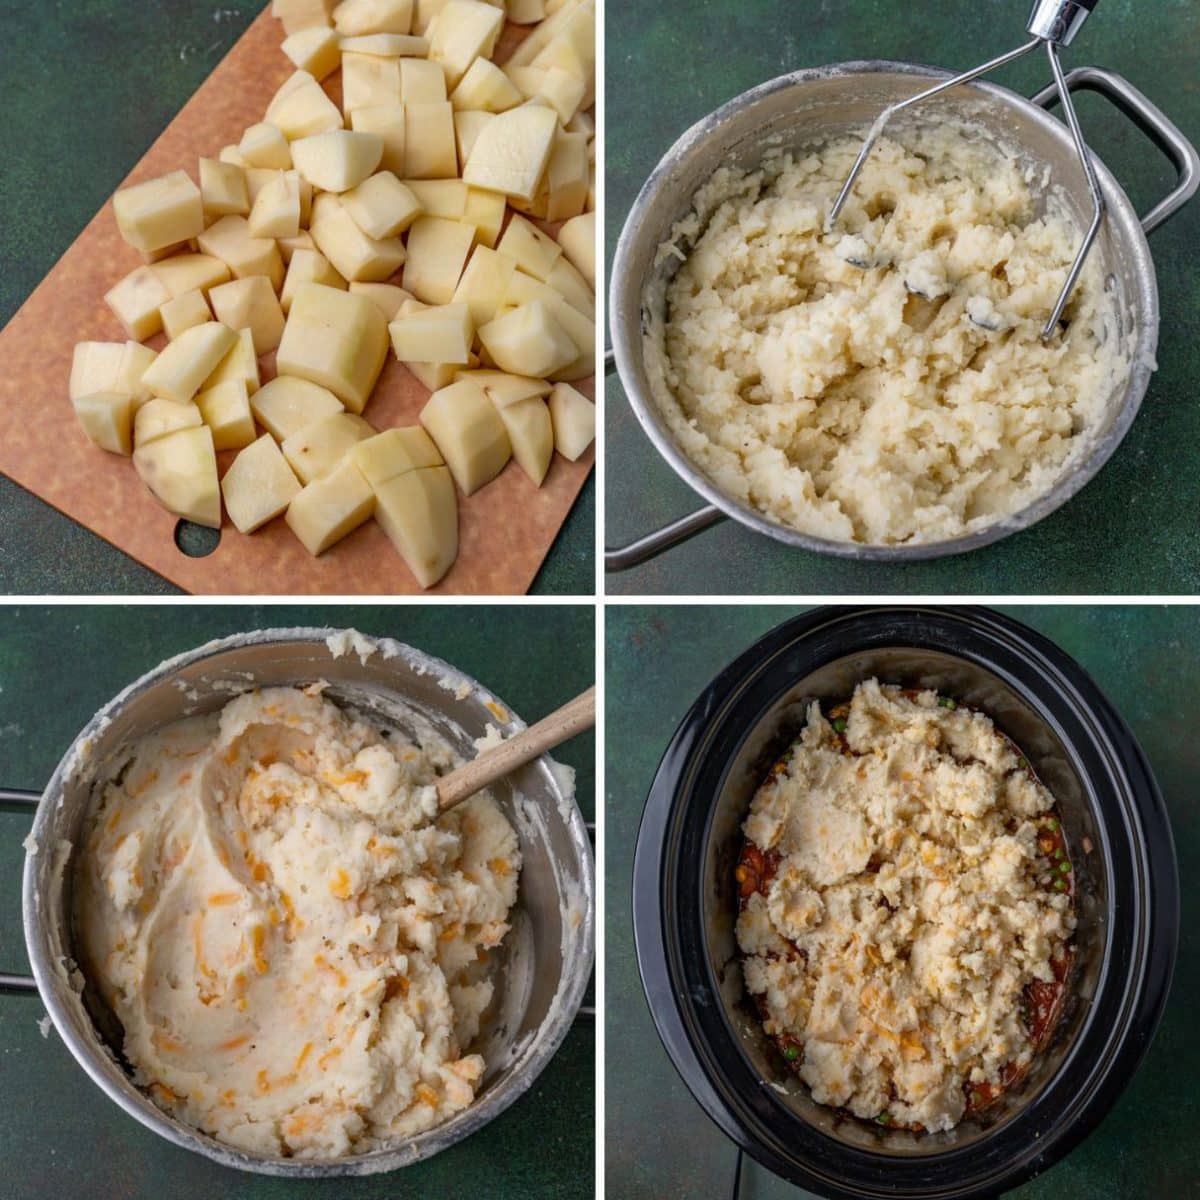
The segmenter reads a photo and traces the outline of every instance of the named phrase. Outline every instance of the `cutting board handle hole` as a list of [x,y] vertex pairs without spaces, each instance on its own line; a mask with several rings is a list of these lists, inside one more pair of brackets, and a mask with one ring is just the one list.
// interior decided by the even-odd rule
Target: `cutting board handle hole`
[[181,519],[176,526],[174,536],[175,543],[181,552],[189,557],[198,558],[206,557],[214,552],[220,543],[221,531]]

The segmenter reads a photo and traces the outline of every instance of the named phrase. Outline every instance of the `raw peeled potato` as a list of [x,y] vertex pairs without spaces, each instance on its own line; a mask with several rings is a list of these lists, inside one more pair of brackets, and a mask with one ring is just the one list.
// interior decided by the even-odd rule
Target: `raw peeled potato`
[[[104,296],[129,341],[78,343],[68,393],[84,434],[101,450],[132,457],[134,468],[163,506],[181,517],[220,528],[222,498],[234,528],[247,534],[280,515],[309,554],[321,555],[373,516],[424,588],[441,581],[458,554],[458,499],[485,487],[514,458],[534,486],[542,486],[556,451],[575,460],[594,439],[595,405],[569,384],[594,370],[595,316],[595,0],[273,0],[272,11],[283,25],[282,51],[294,66],[257,121],[229,132],[192,175],[182,169],[123,188],[112,199],[121,237],[141,256]],[[369,407],[390,347],[409,373],[431,393],[416,423],[378,430]],[[506,62],[494,61],[506,17],[528,34]],[[160,353],[140,343],[166,335]],[[232,459],[219,480],[216,453]]]

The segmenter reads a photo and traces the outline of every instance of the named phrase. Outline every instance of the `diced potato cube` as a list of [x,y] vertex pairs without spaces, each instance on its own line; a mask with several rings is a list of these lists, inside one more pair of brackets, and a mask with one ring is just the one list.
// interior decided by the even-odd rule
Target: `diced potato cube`
[[355,187],[375,171],[382,155],[382,138],[376,134],[349,131],[344,129],[327,132],[298,140],[291,145],[296,170],[316,188],[329,192],[340,193]]
[[546,68],[511,66],[507,67],[507,75],[526,98],[540,97],[549,102],[563,124],[568,123],[579,109],[586,95],[587,87],[585,78],[556,66]]
[[139,342],[145,340],[162,329],[161,306],[172,297],[150,266],[143,266],[136,269],[111,288],[105,295],[104,299],[128,335]]
[[277,179],[280,172],[276,169],[249,166],[243,169],[247,186],[247,193],[252,211],[254,205],[262,191]]
[[405,105],[405,176],[410,179],[454,178],[458,172],[458,163],[452,107],[448,101],[432,103],[411,103]]
[[390,322],[396,318],[402,304],[414,298],[408,292],[398,286],[384,283],[354,282],[349,285],[350,292],[364,296],[376,305],[386,321]]
[[202,385],[204,391],[230,381],[239,381],[244,382],[251,396],[258,390],[260,378],[257,357],[255,353],[251,330],[243,329],[237,332],[237,339],[232,347]]
[[154,264],[149,268],[166,288],[170,298],[175,298],[193,290],[208,291],[211,287],[227,281],[231,278],[230,269],[222,260],[208,254],[188,253],[165,259]]
[[314,250],[297,250],[293,255],[280,297],[280,304],[284,314],[289,312],[296,289],[304,282],[313,282],[342,290],[347,290],[347,282],[333,267],[321,252]]
[[400,177],[404,176],[406,163],[405,142],[406,121],[403,105],[395,104],[372,106],[355,109],[350,116],[351,128],[357,132],[374,133],[382,139],[383,147],[380,167]]
[[363,232],[374,239],[384,239],[396,236],[405,231],[422,212],[421,204],[416,195],[390,171],[380,171],[341,196],[342,206]]
[[349,412],[342,412],[318,419],[285,439],[281,448],[290,466],[305,485],[332,472],[356,443],[374,436],[376,430],[361,417]]
[[589,181],[589,166],[586,135],[582,133],[567,133],[560,129],[557,133],[547,168],[548,201],[546,219],[553,221],[566,220],[582,214],[586,205]]
[[287,34],[291,35],[306,28],[329,27],[335,0],[273,0],[271,12],[273,16],[281,21]]
[[465,303],[469,308],[474,326],[479,327],[493,320],[498,314],[516,269],[516,263],[508,256],[477,245],[454,293],[454,304]]
[[445,73],[439,64],[423,59],[410,59],[400,62],[400,102],[405,105],[416,103],[440,103],[448,100]]
[[513,375],[500,371],[479,369],[458,372],[455,379],[469,379],[482,388],[498,409],[532,398],[546,398],[554,386],[547,380]]
[[133,464],[139,476],[167,510],[187,520],[217,529],[221,523],[221,504],[216,462],[211,430],[201,425],[178,431],[136,447],[133,453]]
[[375,487],[398,475],[414,470],[443,465],[443,460],[433,441],[421,426],[391,428],[356,444],[349,452],[349,456],[368,483]]
[[454,111],[454,120],[457,152],[460,169],[464,169],[476,140],[482,128],[495,118],[496,114],[482,111]]
[[469,188],[462,221],[475,227],[477,243],[488,248],[494,247],[501,231],[506,213],[506,199],[503,195],[474,188]]
[[119,190],[113,198],[113,207],[118,227],[125,241],[139,251],[151,253],[195,237],[204,230],[204,214],[200,190],[184,171],[180,170]]
[[75,345],[69,384],[69,396],[72,401],[95,394],[118,393],[132,396],[134,410],[149,398],[150,393],[141,380],[145,371],[157,356],[154,351],[133,341],[123,343],[82,342]]
[[499,113],[514,107],[523,101],[522,93],[500,68],[486,58],[476,58],[449,97],[454,110],[472,110]]
[[478,330],[481,343],[494,363],[508,373],[535,377],[549,376],[574,362],[579,353],[574,342],[546,303],[539,300],[512,309]]
[[519,215],[514,215],[496,247],[499,252],[509,257],[525,272],[544,282],[563,252],[562,247],[525,218]]
[[555,448],[565,457],[572,461],[577,460],[594,440],[595,432],[595,405],[567,383],[560,382],[556,384],[550,395],[548,403],[553,426]]
[[512,278],[502,309],[502,315],[511,308],[539,301],[545,304],[559,324],[575,344],[578,357],[574,362],[549,374],[552,379],[577,380],[594,373],[595,329],[593,320],[575,309],[553,288],[518,270]]
[[428,307],[399,317],[389,327],[394,352],[400,361],[435,361],[443,363],[464,364],[468,362],[474,335],[474,327],[469,306],[463,302],[441,306]]
[[406,185],[416,198],[420,206],[422,215],[457,221],[461,220],[465,213],[467,198],[470,190],[460,179],[436,179],[432,180],[406,180]]
[[237,339],[233,330],[218,322],[209,322],[184,331],[178,338],[167,345],[143,375],[143,383],[154,395],[184,403],[191,400]]
[[316,557],[368,520],[375,511],[375,494],[353,462],[348,457],[331,473],[306,485],[292,500],[285,517],[286,522],[309,552]]
[[279,171],[271,181],[258,192],[248,219],[248,231],[252,238],[273,239],[296,236],[300,233],[301,213],[299,180],[293,173]]
[[361,230],[336,196],[321,194],[315,201],[311,232],[317,246],[343,278],[349,281],[379,282],[388,279],[406,261],[405,246],[399,238],[379,239],[372,238]]
[[205,424],[212,430],[215,450],[241,449],[255,440],[256,430],[251,410],[249,393],[245,381],[227,381],[200,393],[196,400],[196,406]]
[[243,168],[239,165],[201,157],[199,161],[200,185],[203,209],[206,219],[232,214],[246,215],[250,209]]
[[594,318],[595,313],[594,294],[590,285],[583,275],[564,257],[560,258],[548,275],[546,283],[556,291],[574,308],[589,318]]
[[365,297],[311,283],[304,283],[296,291],[276,358],[277,373],[303,378],[327,388],[352,412],[362,412],[383,367],[388,346],[387,325],[377,307]]
[[169,340],[174,340],[187,329],[211,321],[213,316],[202,291],[197,289],[169,300],[161,305],[161,324]]
[[308,72],[319,82],[339,68],[341,51],[339,35],[330,27],[314,26],[296,32],[287,37],[281,47],[284,54],[301,70]]
[[298,71],[279,88],[266,110],[265,119],[280,128],[289,141],[344,127],[342,114],[314,77],[306,71]]
[[284,512],[300,490],[300,485],[277,445],[270,436],[264,435],[240,451],[222,478],[220,486],[230,519],[241,533],[250,533]]
[[558,231],[558,241],[568,259],[578,269],[594,290],[596,281],[595,264],[596,232],[595,213],[589,212],[566,221]]
[[223,147],[218,154],[218,161],[224,164],[234,165],[244,169],[247,165],[239,153],[236,145],[231,144]]
[[433,217],[421,217],[410,228],[408,236],[408,255],[403,277],[403,287],[423,302],[433,304],[446,304],[451,302],[471,250],[474,237],[474,228],[461,223]]
[[196,405],[155,397],[140,406],[134,415],[133,426],[134,442],[140,446],[183,429],[197,427],[203,424],[203,418]]
[[540,487],[548,470],[554,449],[554,438],[551,418],[546,402],[539,398],[529,398],[508,405],[498,410],[509,437],[514,457],[535,485]]
[[308,230],[303,228],[297,236],[290,238],[280,238],[275,240],[285,265],[290,265],[295,252],[299,250],[315,251],[315,245]]
[[355,53],[342,53],[342,68],[343,111],[347,117],[364,108],[399,105],[402,100],[400,60]]
[[454,382],[456,372],[462,368],[454,364],[443,364],[432,362],[408,362],[403,365],[419,382],[432,393]]
[[413,19],[413,32],[420,35],[428,34],[432,21],[448,0],[415,0]]
[[481,56],[491,58],[504,21],[503,11],[478,0],[448,0],[429,29],[430,59],[441,64],[451,87],[456,86],[473,62]]
[[434,393],[421,411],[419,419],[432,438],[464,495],[470,495],[495,477],[506,465],[512,453],[508,435],[496,409],[477,385],[467,379],[445,387]]
[[344,36],[355,36],[379,33],[407,34],[412,27],[413,0],[344,0],[334,9],[334,21],[338,32]]
[[343,54],[349,53],[367,55],[384,58],[427,57],[429,46],[427,39],[417,36],[386,33],[378,33],[341,37],[341,50]]
[[392,478],[376,488],[376,519],[422,587],[430,588],[443,578],[456,559],[458,550],[458,525],[457,502],[450,473],[447,467],[439,466],[410,471]]
[[506,8],[508,19],[515,24],[528,25],[536,24],[544,20],[547,14],[545,0],[506,0]]
[[472,186],[531,201],[536,195],[544,175],[558,125],[558,118],[553,110],[537,104],[527,104],[497,115],[479,130],[461,177]]
[[221,218],[202,233],[198,239],[201,249],[207,254],[221,260],[237,279],[264,274],[271,282],[272,287],[277,290],[281,287],[284,276],[283,262],[275,242],[270,239],[253,237],[250,232],[246,219],[236,215],[229,215]]
[[210,296],[213,311],[218,320],[231,329],[250,329],[256,354],[264,355],[277,347],[282,336],[285,318],[271,283],[264,275],[235,280],[211,289]]
[[327,389],[307,380],[281,374],[266,384],[252,396],[250,403],[255,418],[276,440],[281,442],[313,423],[325,417],[344,411],[341,402]]
[[126,392],[102,392],[78,397],[73,400],[74,411],[85,433],[94,444],[109,452],[129,456],[132,452],[133,397]]
[[269,122],[259,122],[247,128],[238,146],[238,151],[243,161],[251,167],[287,170],[293,165],[287,138],[277,126]]

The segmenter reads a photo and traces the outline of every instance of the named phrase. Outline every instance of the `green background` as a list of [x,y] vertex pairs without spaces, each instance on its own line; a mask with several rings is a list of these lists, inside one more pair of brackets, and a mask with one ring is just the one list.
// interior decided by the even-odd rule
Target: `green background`
[[[728,521],[636,570],[608,577],[610,593],[999,594],[1193,593],[1200,589],[1200,537],[1195,516],[1200,499],[1200,409],[1194,394],[1200,363],[1200,210],[1199,198],[1149,238],[1157,268],[1163,318],[1157,372],[1135,426],[1103,471],[1078,497],[1034,528],[981,551],[935,563],[900,566],[852,563],[792,550]],[[659,159],[688,126],[751,86],[796,69],[852,59],[908,60],[964,70],[1022,42],[1029,0],[921,0],[903,4],[882,0],[607,0],[606,232],[609,257],[637,192]],[[1200,138],[1200,5],[1194,0],[1104,0],[1065,57],[1066,65],[1097,64],[1124,74],[1195,140]],[[606,387],[607,542],[621,545],[701,506],[703,501],[677,478],[644,436],[614,376]],[[1088,140],[1143,213],[1171,189],[1174,172],[1158,150],[1101,98],[1083,93],[1077,103]],[[1035,55],[1004,69],[994,80],[1029,96],[1049,80],[1046,57]]]
[[[798,610],[787,606],[655,607],[609,607],[606,620],[607,746],[606,793],[606,1153],[609,1194],[622,1200],[719,1200],[730,1195],[736,1148],[709,1121],[680,1081],[658,1041],[640,984],[632,942],[630,893],[633,852],[643,804],[661,754],[684,714],[711,679],[737,655]],[[1200,608],[1062,607],[1009,608],[1011,615],[1041,631],[1079,661],[1126,719],[1150,759],[1171,814],[1183,887],[1179,960],[1166,1016],[1145,1062],[1102,1126],[1072,1154],[1034,1182],[1011,1194],[1029,1200],[1172,1200],[1198,1194],[1197,1123],[1200,1119],[1200,1036],[1194,1001],[1200,987],[1200,893],[1193,884],[1200,869],[1200,822],[1196,802],[1200,757],[1195,718],[1200,709]],[[742,1200],[796,1200],[805,1195],[747,1159]]]
[[[169,1144],[132,1120],[90,1083],[54,1031],[43,1041],[36,1023],[45,1013],[36,995],[0,995],[0,1194],[7,1200],[140,1200],[144,1198],[250,1200],[389,1200],[408,1196],[577,1200],[594,1195],[594,1032],[589,1021],[578,1021],[531,1090],[485,1129],[434,1158],[393,1173],[360,1180],[290,1181],[236,1173]],[[397,638],[441,657],[478,679],[528,721],[551,711],[585,688],[595,677],[594,613],[590,607],[260,607],[169,606],[9,607],[0,626],[0,735],[6,746],[2,787],[40,789],[79,730],[110,697],[163,659],[223,635],[264,627],[329,624]],[[0,970],[25,970],[19,895],[26,817],[0,815],[0,876],[5,884],[0,911]],[[595,783],[593,738],[581,735],[554,753],[576,769],[581,810],[592,820]]]
[[[5,119],[0,124],[3,269],[0,273],[0,326],[5,324],[260,11],[264,0],[156,0],[152,3],[111,0],[61,0],[55,4],[0,0],[0,93],[6,97]],[[0,592],[19,594],[178,594],[170,583],[0,475]],[[593,472],[533,584],[532,593],[589,594],[594,593],[595,485]],[[46,403],[66,402],[64,397],[47,397]]]

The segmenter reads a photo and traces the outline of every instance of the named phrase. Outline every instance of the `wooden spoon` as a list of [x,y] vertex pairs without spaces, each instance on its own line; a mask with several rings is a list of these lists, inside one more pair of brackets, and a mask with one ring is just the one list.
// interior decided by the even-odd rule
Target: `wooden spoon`
[[537,723],[437,780],[438,813],[443,813],[499,779],[595,724],[595,685]]

